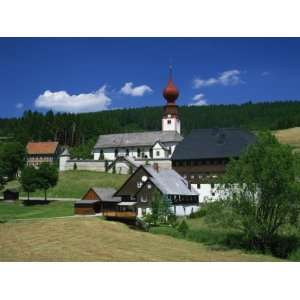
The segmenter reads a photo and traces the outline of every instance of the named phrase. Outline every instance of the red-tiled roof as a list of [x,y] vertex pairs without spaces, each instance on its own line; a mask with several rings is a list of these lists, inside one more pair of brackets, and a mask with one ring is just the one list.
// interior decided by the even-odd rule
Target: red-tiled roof
[[29,142],[26,147],[27,153],[27,154],[31,155],[38,154],[53,154],[55,153],[58,146],[58,142]]

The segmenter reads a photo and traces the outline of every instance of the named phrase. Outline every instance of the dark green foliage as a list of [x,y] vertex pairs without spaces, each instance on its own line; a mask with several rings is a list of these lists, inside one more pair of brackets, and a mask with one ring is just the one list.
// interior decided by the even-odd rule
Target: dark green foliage
[[58,178],[58,171],[56,167],[51,165],[47,163],[42,163],[37,170],[37,176],[38,178],[37,183],[38,189],[44,190],[45,196],[45,202],[47,199],[47,190],[52,187],[53,187],[57,184]]
[[6,182],[5,177],[6,179],[6,172],[2,161],[0,161],[0,190],[2,190]]
[[116,166],[117,165],[113,164],[112,173],[115,174],[116,174]]
[[[160,130],[161,126],[162,107],[146,107],[142,108],[115,110],[92,113],[75,114],[61,113],[55,114],[51,111],[45,114],[29,111],[25,112],[21,118],[4,119],[0,119],[0,136],[11,137],[19,141],[24,145],[30,140],[39,140],[43,141],[52,140],[57,140],[62,145],[67,145],[71,147],[75,147],[73,154],[79,157],[86,158],[89,156],[91,148],[96,138],[100,134],[141,131]],[[183,126],[182,130],[185,135],[195,128],[224,127],[240,127],[252,130],[270,129],[271,130],[300,126],[300,102],[294,101],[278,102],[269,103],[260,103],[254,104],[249,102],[241,105],[213,105],[197,107],[198,106],[186,106],[180,107],[180,116]],[[83,148],[76,147],[83,144]]]
[[174,221],[173,213],[171,212],[170,205],[170,201],[164,197],[158,192],[156,194],[155,192],[153,199],[151,199],[151,213],[146,215],[145,220],[147,222],[152,225],[156,226],[160,224],[169,224],[169,220]]
[[205,206],[202,207],[201,207],[196,211],[191,213],[189,217],[190,218],[200,218],[206,216],[207,210]]
[[85,159],[92,159],[92,155],[91,153],[96,141],[94,138],[91,138],[87,143],[78,145],[79,146],[72,147],[70,150],[71,157]]
[[33,168],[35,167],[28,166],[23,169],[21,174],[20,181],[22,188],[26,193],[27,191],[28,201],[29,199],[29,194],[33,192],[37,189],[38,189],[38,181],[39,181],[37,169]]
[[177,229],[184,237],[187,235],[189,228],[189,227],[185,220],[183,219],[181,223],[179,225]]
[[[259,133],[257,143],[252,146],[241,156],[239,160],[232,160],[228,166],[226,174],[224,178],[225,183],[221,190],[226,193],[223,199],[210,204],[207,208],[207,220],[214,224],[223,224],[223,226],[239,230],[243,235],[243,239],[247,247],[264,252],[270,252],[281,257],[286,257],[288,252],[292,250],[287,245],[294,245],[292,236],[285,237],[280,234],[280,229],[285,225],[296,226],[298,222],[300,203],[300,193],[299,184],[295,179],[295,156],[289,146],[281,145],[269,132]],[[284,240],[289,239],[289,244]]]
[[0,148],[0,170],[2,174],[3,174],[10,179],[14,179],[16,177],[17,171],[23,168],[25,164],[26,156],[25,149],[23,145],[18,142],[7,142],[9,143],[2,144]]
[[109,164],[107,160],[105,160],[105,172],[109,171],[108,170],[108,166]]

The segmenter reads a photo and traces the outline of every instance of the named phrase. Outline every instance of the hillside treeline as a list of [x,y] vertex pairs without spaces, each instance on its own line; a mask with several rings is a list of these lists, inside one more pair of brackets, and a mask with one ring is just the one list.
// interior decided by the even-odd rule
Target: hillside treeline
[[[0,119],[0,137],[11,137],[24,144],[30,140],[38,141],[57,140],[62,144],[71,146],[72,147],[86,144],[94,141],[99,134],[140,131],[157,130],[161,130],[161,125],[162,107],[145,107],[117,110],[105,111],[93,113],[72,114],[66,113],[56,113],[50,112],[43,114],[38,112],[26,111],[21,118]],[[195,128],[222,127],[240,127],[252,130],[270,129],[271,130],[300,126],[300,102],[296,101],[288,101],[284,102],[258,103],[254,104],[250,102],[240,105],[186,106],[180,107],[180,117],[182,124],[182,129],[184,136]]]

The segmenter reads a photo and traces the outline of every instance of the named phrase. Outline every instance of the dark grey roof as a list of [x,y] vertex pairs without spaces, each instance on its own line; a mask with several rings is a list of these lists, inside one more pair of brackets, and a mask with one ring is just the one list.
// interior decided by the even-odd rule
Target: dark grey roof
[[178,132],[174,131],[149,131],[147,132],[138,132],[118,134],[114,134],[100,135],[94,149],[103,148],[127,147],[136,146],[152,146],[155,142],[159,141],[163,143],[166,142],[179,142],[182,140],[182,136]]
[[102,201],[109,202],[120,202],[121,200],[121,198],[119,197],[114,197],[113,195],[115,194],[116,190],[113,188],[101,188],[93,187],[92,189],[94,190],[97,195]]
[[152,176],[147,180],[150,180],[163,194],[168,195],[177,195],[196,196],[198,195],[197,191],[193,189],[194,188],[189,189],[188,182],[182,177],[173,169],[162,169],[157,172],[152,166],[143,166],[148,172]]
[[212,128],[208,129],[198,129],[194,130],[178,144],[172,156],[172,160],[198,159],[209,158],[223,158],[236,157],[240,156],[241,152],[247,148],[247,146],[255,142],[255,135],[248,131],[236,128]]

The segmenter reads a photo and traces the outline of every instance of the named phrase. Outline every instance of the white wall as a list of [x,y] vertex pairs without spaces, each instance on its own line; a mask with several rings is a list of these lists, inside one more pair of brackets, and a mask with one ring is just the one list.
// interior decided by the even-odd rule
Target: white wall
[[[199,206],[195,205],[177,205],[175,206],[171,206],[171,210],[177,215],[175,216],[189,216],[192,212],[196,212],[199,208]],[[143,217],[142,210],[141,208],[138,208],[138,217]],[[146,209],[146,213],[151,213],[151,208],[147,207]]]
[[74,165],[76,162],[77,170],[79,170],[96,171],[101,172],[105,172],[105,162],[103,161],[85,160],[69,160],[67,161],[66,161],[62,170],[61,169],[62,167],[60,166],[60,170],[63,171],[74,170]]
[[[141,150],[140,153],[140,157],[141,159],[143,155],[147,155],[148,158],[150,158],[150,147],[131,147],[133,148],[128,147],[130,148],[118,148],[118,156],[126,156],[126,149],[130,150],[129,151],[129,156],[134,158],[138,158],[137,148],[138,149],[139,148]],[[104,160],[115,160],[115,148],[106,148],[104,149],[103,150]],[[96,149],[95,151],[94,149],[94,160],[99,160],[100,158],[100,149]]]
[[219,199],[222,194],[223,196],[223,193],[219,190],[220,184],[214,184],[214,188],[212,188],[212,185],[208,183],[202,183],[204,184],[200,184],[200,188],[197,188],[197,184],[191,184],[191,185],[199,194],[199,203],[202,203],[209,200],[215,200]]
[[161,147],[162,146],[158,143],[156,143],[153,147],[153,158],[156,159],[168,158],[168,151],[167,151]]
[[[177,131],[179,133],[181,132],[181,128],[180,121],[178,118],[174,117],[168,117],[166,118],[162,118],[162,130],[165,131]],[[169,122],[170,120],[170,124]]]

